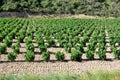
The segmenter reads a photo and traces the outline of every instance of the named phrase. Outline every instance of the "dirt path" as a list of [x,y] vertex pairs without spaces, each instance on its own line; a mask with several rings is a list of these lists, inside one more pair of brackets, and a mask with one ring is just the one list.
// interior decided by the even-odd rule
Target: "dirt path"
[[98,16],[92,16],[81,14],[72,15],[68,14],[64,14],[58,15],[59,14],[55,15],[42,15],[38,13],[39,14],[30,14],[26,12],[0,12],[0,17],[5,17],[16,18],[14,17],[21,18],[101,18]]
[[93,60],[95,61],[90,61],[74,62],[70,61],[66,62],[59,62],[57,61],[53,62],[55,61],[47,62],[42,62],[44,61],[40,62],[21,62],[23,61],[15,62],[6,62],[0,63],[0,73],[6,73],[21,74],[27,72],[27,73],[40,74],[44,74],[58,72],[66,72],[78,74],[83,73],[87,71],[105,70],[112,71],[120,71],[120,61],[105,61]]

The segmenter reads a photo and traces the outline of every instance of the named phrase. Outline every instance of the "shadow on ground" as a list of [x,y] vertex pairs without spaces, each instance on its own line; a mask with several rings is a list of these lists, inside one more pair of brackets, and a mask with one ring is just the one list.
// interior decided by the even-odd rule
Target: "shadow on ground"
[[29,15],[27,13],[23,12],[0,12],[0,17],[3,18],[28,18]]

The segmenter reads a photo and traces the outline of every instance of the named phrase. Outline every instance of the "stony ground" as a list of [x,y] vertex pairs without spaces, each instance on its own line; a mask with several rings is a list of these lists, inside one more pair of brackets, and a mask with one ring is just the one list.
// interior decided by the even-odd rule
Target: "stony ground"
[[87,71],[105,70],[112,71],[120,71],[120,60],[115,60],[112,58],[114,57],[110,55],[112,54],[107,54],[107,56],[108,60],[104,61],[98,60],[96,55],[96,60],[91,61],[87,61],[85,57],[85,55],[83,55],[84,60],[83,58],[82,62],[79,62],[71,61],[69,56],[71,55],[67,54],[66,55],[66,61],[62,62],[56,61],[54,56],[52,53],[51,58],[52,59],[48,62],[44,62],[41,57],[41,55],[37,54],[35,60],[35,62],[26,62],[25,63],[23,54],[19,54],[16,60],[16,62],[11,62],[7,61],[6,56],[7,55],[3,55],[1,56],[2,58],[2,62],[0,62],[0,72],[1,74],[5,73],[20,74],[24,73],[28,72],[26,73],[39,74],[45,74],[49,73],[62,72],[66,72],[78,74],[83,73]]

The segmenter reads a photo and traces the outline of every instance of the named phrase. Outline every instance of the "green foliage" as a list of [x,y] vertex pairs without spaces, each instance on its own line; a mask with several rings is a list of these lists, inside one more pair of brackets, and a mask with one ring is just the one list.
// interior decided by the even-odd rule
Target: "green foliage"
[[0,41],[4,40],[3,39],[3,35],[1,33],[0,35]]
[[72,50],[71,55],[71,60],[76,61],[81,61],[82,59],[82,53],[77,50]]
[[32,44],[28,44],[27,46],[26,44],[26,49],[29,50],[33,51],[34,53],[34,45]]
[[71,43],[67,43],[69,44],[65,44],[64,47],[67,52],[71,53],[71,49],[72,47]]
[[85,14],[89,15],[102,16],[106,16],[106,17],[110,16],[119,17],[120,15],[120,14],[119,14],[115,12],[119,12],[119,3],[120,1],[118,0],[81,0],[83,1],[78,0],[74,0],[68,1],[70,0],[65,1],[57,0],[3,0],[5,1],[0,1],[0,9],[4,11],[23,11],[34,12],[38,12],[45,14]]
[[15,53],[19,53],[19,47],[20,49],[19,43],[17,43],[12,46],[12,47]]
[[53,39],[49,39],[48,42],[49,46],[56,46],[56,44],[54,40]]
[[114,55],[115,59],[118,59],[119,61],[120,57],[120,49],[115,49],[114,51]]
[[12,43],[12,40],[8,37],[6,37],[4,41],[5,44],[10,47]]
[[32,43],[32,38],[31,37],[27,37],[25,40],[26,45],[26,49],[34,52],[34,45]]
[[82,45],[76,45],[75,48],[76,50],[80,50],[79,51],[84,53],[85,52]]
[[112,4],[111,3],[111,0],[105,0],[105,4],[108,5]]
[[56,51],[55,56],[58,61],[63,61],[65,58],[65,56],[63,52],[57,52]]
[[23,35],[18,36],[17,38],[19,42],[23,42],[23,40],[25,36]]
[[104,43],[100,43],[99,46],[99,48],[100,52],[102,50],[106,50],[106,45]]
[[91,44],[88,45],[88,49],[91,50],[95,51],[93,50],[95,50],[95,45],[91,43]]
[[42,57],[44,61],[48,62],[50,59],[50,53],[48,52],[42,52]]
[[40,45],[44,45],[44,41],[40,35],[39,37],[39,33],[36,38],[36,40],[39,46]]
[[0,45],[0,54],[5,53],[7,45],[6,47],[6,44],[2,44],[4,45]]
[[18,6],[17,8],[18,4],[18,2],[12,0],[6,1],[8,0],[4,1],[7,3],[3,5],[2,8],[2,9],[6,11],[13,10],[17,10]]
[[27,37],[25,40],[26,45],[28,45],[32,43],[32,38],[31,37]]
[[104,60],[106,60],[106,51],[104,50],[100,50],[102,51],[98,51],[97,53],[99,57],[99,59]]
[[46,52],[47,50],[47,46],[45,45],[40,45],[39,47],[41,52]]
[[86,53],[86,56],[88,60],[93,60],[94,58],[94,52],[90,50],[89,49]]
[[83,75],[79,75],[66,73],[62,73],[50,74],[44,75],[40,76],[42,75],[39,76],[35,74],[23,73],[25,74],[19,75],[9,74],[5,74],[1,75],[0,80],[117,80],[115,79],[120,80],[120,72],[118,72],[120,71],[116,72],[112,71],[114,72],[110,71],[111,72],[107,71],[97,71],[95,72],[87,72]]
[[13,61],[16,59],[17,55],[15,52],[11,52],[7,54],[7,56],[8,60]]
[[29,62],[34,61],[35,55],[33,51],[28,50],[26,54],[25,52],[25,60]]

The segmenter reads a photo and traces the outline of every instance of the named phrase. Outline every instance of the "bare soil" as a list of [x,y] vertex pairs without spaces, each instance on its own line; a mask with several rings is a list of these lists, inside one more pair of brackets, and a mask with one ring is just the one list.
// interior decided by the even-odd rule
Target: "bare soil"
[[[105,70],[112,71],[120,71],[120,60],[115,60],[109,59],[106,61],[97,60],[97,59],[92,61],[88,61],[85,59],[84,58],[82,62],[78,62],[70,61],[69,58],[65,61],[63,62],[56,61],[54,58],[54,55],[51,55],[51,59],[53,59],[48,62],[46,62],[42,61],[41,55],[36,55],[35,62],[25,62],[23,58],[24,58],[23,54],[21,55],[20,53],[17,58],[16,62],[10,62],[6,61],[6,55],[2,55],[1,57],[5,60],[2,62],[0,62],[0,72],[1,74],[5,73],[6,75],[6,73],[19,74],[25,73],[28,72],[26,73],[39,74],[44,74],[60,72],[66,72],[78,74],[85,73],[83,72],[90,71],[104,70],[107,71]],[[70,56],[68,55],[70,54],[66,55],[66,56]]]
[[[46,15],[38,13],[36,14],[37,13],[32,14],[25,12],[0,12],[0,17],[4,18],[4,17],[17,18],[15,17],[20,18],[101,18],[98,16],[92,16],[81,14],[77,14],[73,15],[69,14],[61,14],[53,15],[55,14],[51,15]],[[112,18],[114,17],[109,17]]]
[[16,17],[20,18],[24,18],[28,17],[28,14],[27,14],[23,12],[0,12],[0,17],[5,18],[5,17],[16,18]]

